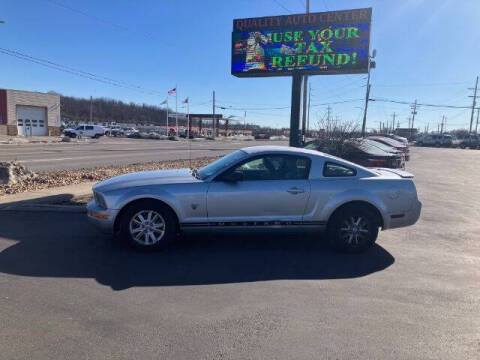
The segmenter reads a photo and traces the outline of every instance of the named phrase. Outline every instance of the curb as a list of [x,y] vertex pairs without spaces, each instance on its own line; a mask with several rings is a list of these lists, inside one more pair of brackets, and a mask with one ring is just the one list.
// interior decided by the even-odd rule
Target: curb
[[82,205],[65,205],[43,204],[25,204],[21,205],[21,204],[10,205],[6,204],[7,205],[0,205],[0,211],[14,211],[37,212],[57,212],[80,213],[87,213],[86,206]]

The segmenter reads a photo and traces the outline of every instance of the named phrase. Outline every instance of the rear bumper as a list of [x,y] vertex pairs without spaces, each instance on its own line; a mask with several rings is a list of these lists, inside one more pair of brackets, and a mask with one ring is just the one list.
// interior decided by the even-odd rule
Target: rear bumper
[[385,229],[390,229],[409,226],[414,225],[418,220],[420,216],[422,207],[422,203],[417,200],[410,210],[402,214],[396,214],[390,215],[389,226]]
[[89,222],[102,232],[109,234],[114,234],[114,225],[116,216],[119,210],[105,209],[100,208],[96,205],[94,200],[91,200],[87,205],[87,214]]

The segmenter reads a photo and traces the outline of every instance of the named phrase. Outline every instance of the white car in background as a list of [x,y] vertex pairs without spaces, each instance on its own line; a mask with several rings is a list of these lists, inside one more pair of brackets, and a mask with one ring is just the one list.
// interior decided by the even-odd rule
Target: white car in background
[[121,175],[99,183],[93,187],[94,199],[87,206],[89,219],[99,228],[111,233],[118,233],[136,248],[145,249],[164,248],[174,241],[178,232],[206,230],[214,232],[223,230],[244,231],[257,231],[264,228],[270,231],[292,229],[320,232],[324,229],[332,246],[336,249],[348,252],[361,252],[374,245],[380,228],[384,230],[412,225],[419,219],[421,209],[412,175],[404,171],[395,169],[369,169],[317,151],[297,148],[276,146],[255,146],[236,151],[198,170],[183,169],[150,171]]
[[105,132],[105,130],[103,126],[97,125],[86,125],[82,124],[77,126],[78,127],[66,129],[63,131],[64,135],[71,137],[82,137],[99,138],[100,136],[104,136]]

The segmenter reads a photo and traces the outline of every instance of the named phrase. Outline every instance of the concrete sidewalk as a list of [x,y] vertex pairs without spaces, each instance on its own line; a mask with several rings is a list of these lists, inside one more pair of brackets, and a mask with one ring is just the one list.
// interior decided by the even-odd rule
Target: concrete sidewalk
[[57,211],[80,212],[85,212],[85,206],[79,205],[62,205],[61,203],[67,202],[73,198],[87,195],[92,192],[92,186],[97,182],[86,182],[88,183],[77,184],[34,191],[9,195],[0,196],[0,211],[14,211],[18,210],[25,211]]

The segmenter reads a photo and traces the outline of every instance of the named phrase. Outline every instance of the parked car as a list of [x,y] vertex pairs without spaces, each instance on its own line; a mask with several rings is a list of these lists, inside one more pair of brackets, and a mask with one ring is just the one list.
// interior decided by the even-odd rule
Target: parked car
[[129,138],[142,138],[142,134],[138,131],[134,132],[132,132],[126,135]]
[[105,133],[109,136],[113,136],[115,137],[124,135],[124,131],[121,127],[117,125],[114,125],[107,128],[106,127]]
[[393,134],[389,133],[391,134],[381,135],[382,136],[383,136],[391,138],[400,142],[404,144],[404,145],[408,145],[409,143],[408,139],[404,137],[403,137]]
[[333,155],[366,167],[381,167],[397,169],[398,168],[405,169],[405,158],[403,152],[397,150],[380,143],[366,139],[352,139],[344,143],[340,149],[333,147],[331,142],[324,142],[317,140],[311,141],[305,145],[305,149],[315,150]]
[[138,130],[132,127],[124,127],[123,129],[122,127],[123,135],[126,136],[127,136],[133,133],[138,132]]
[[367,138],[369,139],[378,142],[391,147],[395,149],[403,152],[405,156],[405,160],[408,161],[410,160],[410,152],[408,144],[406,145],[403,143],[392,138],[387,137],[375,136],[371,136]]
[[473,134],[460,139],[459,140],[458,147],[462,148],[463,149],[467,148],[474,149],[480,149],[480,137],[477,135]]
[[89,220],[99,228],[110,233],[117,233],[134,247],[146,250],[165,248],[175,240],[178,232],[195,231],[200,229],[240,231],[299,229],[307,229],[319,233],[324,229],[333,248],[347,252],[361,252],[374,245],[380,228],[384,230],[412,225],[419,219],[421,209],[412,175],[402,170],[384,169],[368,169],[350,162],[312,150],[275,146],[255,146],[236,151],[198,170],[185,169],[148,171],[121,175],[102,182],[93,187],[94,198],[87,206]]
[[453,138],[451,135],[443,134],[424,134],[419,137],[415,143],[419,146],[425,146],[446,147],[451,147],[453,143]]
[[98,125],[79,125],[75,128],[70,128],[66,129],[63,131],[65,136],[72,137],[72,138],[79,137],[84,137],[99,138],[100,136],[104,136],[105,132],[105,130],[102,126]]

